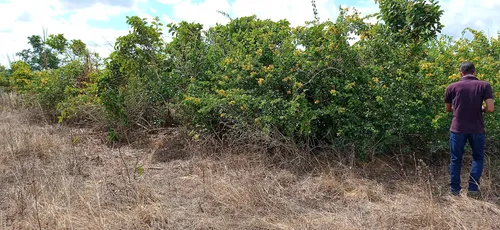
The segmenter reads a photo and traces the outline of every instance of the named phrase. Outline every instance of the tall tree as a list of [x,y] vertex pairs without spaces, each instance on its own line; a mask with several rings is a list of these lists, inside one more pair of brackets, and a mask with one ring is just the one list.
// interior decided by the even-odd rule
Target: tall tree
[[378,18],[383,20],[388,27],[388,29],[396,35],[399,40],[404,40],[409,37],[416,43],[425,42],[435,37],[442,30],[443,26],[440,21],[440,19],[444,11],[440,9],[438,1],[432,0],[375,0],[375,2],[379,4],[380,12]]
[[28,44],[32,47],[28,49],[25,49],[15,55],[20,57],[22,61],[27,63],[33,71],[37,71],[51,69],[57,69],[61,62],[59,55],[63,53],[68,43],[66,39],[62,33],[57,35],[51,35],[42,37],[38,35],[33,35],[28,37]]

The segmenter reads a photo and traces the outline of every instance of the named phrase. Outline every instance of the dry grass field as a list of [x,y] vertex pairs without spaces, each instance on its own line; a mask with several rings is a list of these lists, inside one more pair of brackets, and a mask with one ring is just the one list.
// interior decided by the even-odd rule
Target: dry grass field
[[[218,145],[207,140],[191,141],[178,129],[163,130],[160,134],[150,135],[142,145],[109,146],[103,138],[104,134],[92,129],[47,124],[35,111],[21,108],[13,96],[4,94],[0,101],[0,229],[500,229],[500,162],[488,155],[482,185],[483,197],[475,199],[466,196],[452,197],[447,194],[447,161],[429,166],[414,156],[379,157],[370,162],[351,164],[348,156],[344,159],[328,153],[315,155],[293,151],[265,153],[255,144],[244,147],[234,143]],[[467,167],[464,168],[464,183],[467,178]]]

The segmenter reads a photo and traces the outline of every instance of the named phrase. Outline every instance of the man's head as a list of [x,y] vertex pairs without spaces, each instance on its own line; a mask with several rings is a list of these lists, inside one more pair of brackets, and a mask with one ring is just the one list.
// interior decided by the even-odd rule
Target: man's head
[[461,76],[470,75],[474,75],[476,74],[476,70],[474,64],[471,62],[463,62],[460,67],[460,70]]

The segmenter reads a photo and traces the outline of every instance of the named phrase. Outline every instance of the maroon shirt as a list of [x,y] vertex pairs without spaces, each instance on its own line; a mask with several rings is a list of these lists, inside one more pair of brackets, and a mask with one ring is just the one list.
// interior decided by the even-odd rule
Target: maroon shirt
[[450,85],[446,88],[445,97],[445,103],[449,103],[452,104],[453,110],[453,117],[450,129],[450,131],[463,134],[480,133],[485,133],[482,106],[484,100],[493,98],[492,86],[487,82],[479,80],[472,75],[465,75],[461,80]]

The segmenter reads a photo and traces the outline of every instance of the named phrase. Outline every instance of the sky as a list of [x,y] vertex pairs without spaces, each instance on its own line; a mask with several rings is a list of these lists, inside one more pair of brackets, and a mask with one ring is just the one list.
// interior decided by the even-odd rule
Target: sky
[[[307,21],[313,20],[313,12],[310,0],[0,0],[0,64],[7,66],[9,60],[18,60],[15,53],[28,48],[27,37],[33,35],[42,35],[44,30],[51,34],[63,33],[67,39],[80,39],[86,43],[91,50],[106,56],[112,51],[114,42],[117,37],[127,34],[126,16],[136,15],[150,19],[157,16],[165,23],[185,21],[202,23],[207,28],[218,23],[223,24],[228,22],[227,18],[216,11],[224,11],[234,18],[245,16],[255,15],[262,19],[267,18],[274,20],[286,19],[295,26],[302,25]],[[438,2],[444,11],[441,21],[445,26],[442,33],[458,38],[464,28],[469,27],[483,31],[491,36],[495,37],[500,29],[500,23],[495,23],[500,13],[500,0],[442,0]],[[319,16],[322,21],[330,19],[335,20],[340,5],[354,7],[364,14],[368,14],[378,12],[378,7],[373,0],[316,0]]]

